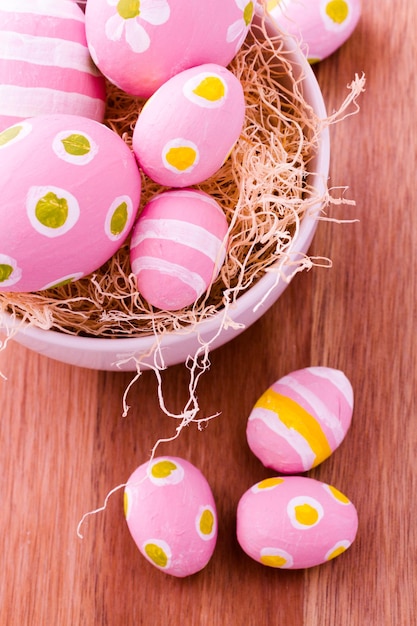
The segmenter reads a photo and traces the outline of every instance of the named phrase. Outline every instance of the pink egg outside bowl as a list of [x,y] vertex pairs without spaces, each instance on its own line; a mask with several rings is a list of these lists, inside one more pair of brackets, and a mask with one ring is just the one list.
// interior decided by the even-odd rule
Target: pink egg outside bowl
[[[137,337],[109,338],[72,335],[53,330],[47,330],[28,324],[23,324],[6,313],[0,313],[0,332],[11,336],[13,340],[40,354],[67,364],[98,370],[117,371],[137,371],[139,363],[142,370],[161,362],[166,367],[184,362],[202,352],[205,342],[211,351],[227,343],[257,321],[281,296],[291,281],[295,267],[284,265],[280,268],[279,277],[276,272],[266,272],[257,282],[238,297],[236,304],[228,310],[228,317],[233,323],[223,327],[224,315],[222,310],[202,321],[190,332],[165,332],[158,342],[153,334]],[[302,77],[301,85],[304,99],[319,119],[326,120],[327,114],[321,91],[312,69],[299,47],[290,39],[284,42],[284,48],[291,61],[295,75]],[[320,198],[325,196],[329,170],[330,144],[328,128],[324,123],[318,139],[318,148],[314,157],[309,164],[309,183]],[[317,217],[322,207],[319,201],[317,206],[310,207],[301,220],[299,228],[294,236],[291,249],[291,261],[301,260],[306,254],[314,237],[317,226]],[[275,24],[267,18],[267,26],[272,36],[277,34]]]

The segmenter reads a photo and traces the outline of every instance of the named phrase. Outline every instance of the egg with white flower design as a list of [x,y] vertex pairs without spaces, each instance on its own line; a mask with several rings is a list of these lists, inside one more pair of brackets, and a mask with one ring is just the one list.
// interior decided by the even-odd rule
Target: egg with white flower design
[[211,0],[207,2],[197,2],[193,0],[89,0],[86,6],[86,33],[90,54],[101,71],[111,82],[129,94],[147,98],[170,77],[187,68],[206,63],[217,63],[224,66],[228,65],[240,48],[248,32],[255,10],[256,0]]
[[0,169],[2,173],[0,188],[2,201],[0,207],[0,292],[25,292],[38,291],[74,281],[96,270],[113,255],[126,239],[136,217],[141,194],[141,178],[133,153],[120,137],[103,124],[81,116],[58,114],[28,118],[0,132]]
[[275,476],[261,481],[250,488],[240,498],[237,509],[237,539],[244,552],[254,560],[266,566],[281,569],[303,569],[326,563],[345,552],[355,540],[358,527],[358,517],[356,508],[347,496],[331,485],[309,477],[301,476]]
[[139,550],[147,560],[161,571],[176,577],[186,577],[203,569],[208,563],[214,551],[217,538],[217,515],[215,501],[209,484],[199,469],[184,459],[176,457],[156,457],[136,469],[127,481],[124,493],[124,509],[126,521],[130,532]]
[[337,50],[352,34],[356,27],[361,15],[361,0],[268,0],[266,4],[267,10],[280,29],[294,37],[299,41],[310,63],[314,63],[323,60]]

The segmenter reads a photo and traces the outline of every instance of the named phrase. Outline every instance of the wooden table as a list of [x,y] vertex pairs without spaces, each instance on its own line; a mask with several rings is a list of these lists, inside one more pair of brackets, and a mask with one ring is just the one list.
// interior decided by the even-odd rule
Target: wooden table
[[[339,107],[356,72],[367,74],[366,92],[360,97],[360,113],[332,127],[331,186],[347,186],[346,197],[356,200],[356,206],[332,208],[332,218],[360,220],[354,223],[321,222],[310,253],[332,258],[332,269],[316,268],[297,276],[277,304],[256,324],[226,346],[212,353],[212,369],[201,378],[198,389],[201,416],[221,412],[202,432],[192,425],[173,443],[161,445],[160,452],[185,457],[203,471],[212,486],[219,512],[219,542],[207,569],[188,579],[167,577],[147,563],[134,546],[123,517],[121,490],[110,498],[106,511],[88,518],[82,528],[83,540],[75,533],[82,514],[101,505],[109,489],[125,481],[135,467],[146,460],[157,438],[174,433],[175,422],[160,412],[153,372],[146,372],[129,392],[130,412],[122,417],[122,396],[133,375],[80,369],[55,362],[11,342],[0,355],[0,369],[8,380],[0,380],[1,511],[0,516],[0,623],[9,626],[180,626],[252,626],[284,624],[291,626],[408,626],[416,623],[417,577],[416,467],[417,433],[416,319],[417,187],[415,171],[417,151],[417,4],[369,0],[363,3],[363,17],[355,33],[345,45],[316,68],[329,114]],[[290,371],[311,365],[325,365],[342,369],[351,380],[356,397],[352,427],[340,448],[310,475],[339,487],[357,506],[360,523],[356,541],[346,553],[331,563],[304,571],[275,570],[254,563],[240,549],[235,538],[235,512],[238,499],[249,486],[270,474],[248,450],[245,437],[246,419],[256,399],[272,382]],[[188,373],[182,365],[164,372],[165,398],[170,409],[179,411],[187,398]]]

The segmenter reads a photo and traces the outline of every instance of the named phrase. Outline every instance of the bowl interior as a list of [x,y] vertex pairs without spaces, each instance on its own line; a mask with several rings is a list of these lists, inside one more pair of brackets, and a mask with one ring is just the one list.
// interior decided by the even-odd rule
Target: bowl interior
[[[215,315],[199,323],[194,331],[168,332],[158,339],[152,335],[130,338],[103,338],[68,335],[57,331],[41,329],[32,325],[23,325],[6,313],[0,314],[0,324],[8,332],[12,331],[14,340],[39,353],[68,364],[103,370],[136,371],[139,363],[142,370],[155,365],[168,366],[183,362],[208,349],[212,350],[226,343],[256,321],[278,299],[290,282],[293,268],[283,265],[278,280],[276,272],[268,272],[249,289],[240,295],[235,306],[227,311],[228,318],[235,323],[224,328],[225,311],[220,311]],[[321,119],[326,119],[326,111],[320,88],[310,65],[294,40],[285,39],[285,48],[289,55],[295,76],[301,76],[304,99]],[[317,191],[318,198],[325,191],[329,168],[330,147],[328,129],[321,131],[317,153],[309,166],[310,185]],[[306,254],[313,238],[317,225],[316,215],[321,206],[314,206],[306,213],[301,221],[299,230],[292,243],[291,259],[295,261]],[[268,18],[265,23],[271,35],[276,35],[277,31],[272,19]]]

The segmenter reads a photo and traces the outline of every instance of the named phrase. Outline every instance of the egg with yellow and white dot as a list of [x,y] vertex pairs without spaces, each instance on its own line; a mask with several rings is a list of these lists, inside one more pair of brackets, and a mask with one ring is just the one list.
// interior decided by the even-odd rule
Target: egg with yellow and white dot
[[270,477],[254,485],[243,494],[238,504],[237,513],[237,539],[244,552],[253,559],[266,566],[283,569],[300,569],[312,567],[325,563],[345,552],[355,540],[358,527],[358,518],[356,508],[348,498],[335,487],[309,477],[301,476]]
[[361,0],[269,0],[266,6],[269,13],[280,29],[297,39],[311,64],[317,62],[329,56],[339,48],[351,36],[359,21],[361,14]]
[[147,176],[161,185],[178,188],[182,188],[200,183],[214,175],[228,157],[242,130],[245,114],[245,104],[242,84],[230,70],[215,64],[204,64],[181,72],[167,81],[149,98],[139,114],[134,130],[132,140],[133,149],[140,166]]
[[165,573],[178,577],[186,577],[199,571],[207,565],[214,551],[217,538],[217,515],[215,502],[210,486],[200,470],[186,460],[175,457],[156,457],[151,461],[143,464],[136,469],[127,481],[124,492],[124,509],[126,521],[130,532],[139,550],[150,563]]

